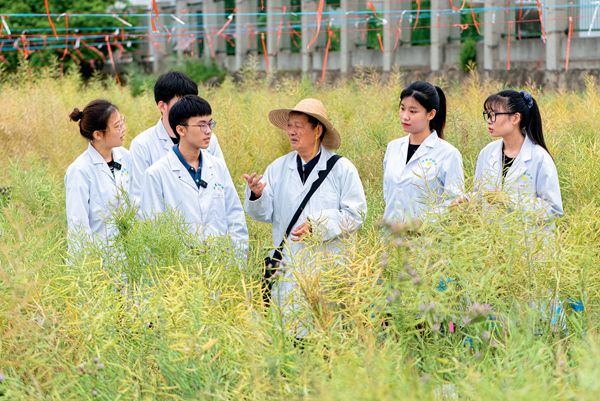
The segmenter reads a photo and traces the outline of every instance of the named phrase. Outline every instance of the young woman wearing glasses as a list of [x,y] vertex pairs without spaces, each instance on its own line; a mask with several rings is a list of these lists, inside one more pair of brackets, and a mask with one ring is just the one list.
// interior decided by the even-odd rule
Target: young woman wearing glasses
[[488,133],[497,140],[487,145],[480,153],[477,160],[475,175],[475,192],[482,192],[488,203],[498,203],[511,208],[518,207],[523,210],[535,213],[546,220],[563,214],[561,194],[556,167],[544,141],[540,111],[534,98],[526,91],[505,90],[489,96],[484,103],[483,116],[487,123]]
[[64,179],[66,190],[66,211],[68,227],[68,239],[70,253],[81,249],[86,243],[95,242],[99,245],[107,245],[117,232],[117,229],[112,221],[112,215],[120,205],[124,204],[123,195],[127,194],[129,189],[129,174],[131,163],[129,152],[122,147],[125,134],[124,119],[115,105],[105,100],[98,99],[89,103],[82,111],[76,108],[69,115],[72,121],[78,122],[80,133],[88,142],[88,147],[68,168]]

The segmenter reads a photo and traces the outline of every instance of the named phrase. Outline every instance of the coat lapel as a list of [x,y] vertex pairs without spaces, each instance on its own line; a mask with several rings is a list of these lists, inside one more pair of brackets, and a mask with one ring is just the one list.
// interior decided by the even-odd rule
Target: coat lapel
[[106,161],[104,159],[94,147],[89,143],[87,151],[95,167],[101,174],[105,174],[110,178],[112,182],[116,184],[115,178],[111,172]]
[[[416,163],[417,165],[420,159],[428,154],[435,146],[438,142],[439,138],[437,134],[434,130],[425,140],[419,147],[406,165],[404,169],[407,170],[412,169]],[[408,137],[405,145],[404,156],[404,160],[406,160],[409,142]]]
[[[210,158],[206,156],[208,154],[206,149],[201,150],[202,154],[202,171],[201,176],[203,181],[204,181],[208,184],[207,188],[210,188],[211,185],[215,184],[215,168],[214,161],[210,159]],[[205,190],[202,187],[201,190]]]
[[172,147],[173,146],[173,142],[171,138],[168,134],[163,124],[161,119],[159,119],[159,120],[156,126],[155,125],[155,130],[162,147],[165,151],[169,151]]
[[321,172],[327,169],[327,162],[333,153],[322,146],[321,147],[321,154],[319,160],[304,184],[303,185],[297,171],[297,152],[293,152],[289,160],[287,160],[286,167],[289,171],[290,177],[289,188],[285,190],[287,192],[295,194],[293,198],[293,207],[285,212],[284,217],[286,221],[290,220],[309,191],[313,184],[318,179],[320,171]]
[[173,150],[168,153],[168,159],[171,170],[178,178],[181,183],[185,185],[189,186],[197,192],[200,191],[190,175],[188,171],[186,171],[184,167]]
[[116,183],[118,186],[122,186],[126,180],[130,172],[127,170],[127,166],[123,165],[124,156],[120,148],[115,148],[112,153],[113,155],[113,160],[121,165],[121,169],[114,171]]
[[[505,183],[509,184],[515,182],[526,173],[528,164],[531,159],[532,155],[533,146],[535,146],[527,136],[525,136],[525,140],[520,151],[506,175]],[[499,156],[503,158],[503,155]]]
[[296,194],[295,200],[300,196],[304,190],[305,186],[303,185],[297,170],[297,162],[298,152],[292,152],[286,161],[285,167],[288,171],[289,182],[285,184],[289,187],[285,190],[290,192]]
[[325,148],[321,146],[320,151],[320,156],[318,161],[316,165],[313,169],[310,174],[307,178],[304,184],[304,188],[303,192],[306,192],[319,177],[319,172],[326,170],[327,166],[327,160],[331,157],[332,153]]

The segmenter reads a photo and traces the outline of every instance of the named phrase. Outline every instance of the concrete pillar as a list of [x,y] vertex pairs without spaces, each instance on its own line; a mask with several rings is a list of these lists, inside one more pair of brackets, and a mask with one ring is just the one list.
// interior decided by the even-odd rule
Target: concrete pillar
[[351,13],[356,10],[356,6],[357,2],[352,0],[341,0],[340,7],[341,16],[339,16],[340,22],[340,68],[342,75],[348,75],[352,70],[352,53],[356,47],[356,29],[354,25],[356,18]]
[[565,3],[559,0],[547,0],[543,3],[542,14],[542,20],[544,25],[546,36],[546,69],[550,71],[560,71],[563,67],[562,41],[565,36],[565,32],[568,28],[568,19],[567,10],[563,8],[558,9],[554,7]]
[[150,7],[149,11],[148,26],[149,32],[148,30],[149,39],[148,48],[150,57],[152,62],[152,72],[155,74],[160,71],[159,54],[158,50],[155,44],[159,43],[158,42],[158,37],[157,33],[153,32],[152,27],[153,10]]
[[390,13],[392,12],[395,3],[391,0],[383,0],[383,17],[386,22],[383,28],[383,43],[384,47],[383,64],[383,72],[390,72],[392,67],[393,62],[394,48],[395,37],[394,22],[393,24],[395,14]]
[[316,40],[309,50],[308,45],[312,39],[316,32],[316,17],[317,3],[313,1],[302,1],[301,11],[302,9],[301,24],[302,45],[301,51],[302,57],[302,74],[309,77],[312,75],[313,65],[313,52],[317,43]]
[[210,62],[213,58],[213,54],[214,52],[215,62],[220,63],[220,58],[224,50],[224,39],[216,35],[216,34],[221,27],[225,22],[226,18],[224,18],[224,4],[222,1],[210,0],[204,0],[202,5],[203,19],[203,27],[204,57],[206,61]]
[[444,61],[444,54],[445,46],[448,41],[448,35],[449,31],[448,26],[448,14],[445,10],[448,8],[448,4],[439,0],[433,0],[431,3],[431,24],[430,35],[431,39],[430,54],[430,65],[431,71],[439,71],[443,69]]
[[[484,70],[488,71],[498,70],[502,68],[499,64],[499,47],[502,32],[506,30],[504,27],[504,18],[505,12],[498,10],[492,10],[488,11],[484,11],[483,22],[484,50]],[[486,9],[502,7],[504,6],[504,0],[485,0],[484,5]],[[511,37],[514,36],[511,32]]]
[[256,45],[256,35],[260,35],[256,31],[256,18],[257,6],[255,0],[237,0],[236,3],[235,27],[236,31],[235,44],[235,71],[241,69],[249,52],[255,49]]
[[282,19],[282,7],[283,3],[282,0],[268,0],[266,8],[267,10],[267,48],[270,64],[270,69],[269,73],[274,73],[277,69],[277,57],[280,49],[277,46],[277,39],[279,26]]
[[[186,32],[185,26],[176,21],[177,53],[177,58],[178,62],[181,62],[184,54],[184,49],[180,44],[188,39],[183,37]],[[183,16],[183,14],[188,12],[188,7],[187,0],[176,0],[176,9],[175,13],[178,18],[187,24],[190,22],[187,16]]]

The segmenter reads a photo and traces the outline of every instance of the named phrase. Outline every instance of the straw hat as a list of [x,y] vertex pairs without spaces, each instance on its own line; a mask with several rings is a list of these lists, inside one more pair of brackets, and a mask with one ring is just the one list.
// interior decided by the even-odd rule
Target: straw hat
[[341,140],[340,135],[329,120],[324,106],[321,101],[311,98],[301,100],[293,109],[280,109],[272,110],[269,114],[269,119],[272,124],[283,130],[287,130],[288,119],[290,112],[298,112],[306,114],[315,118],[325,127],[325,134],[322,143],[326,148],[333,150],[340,148]]

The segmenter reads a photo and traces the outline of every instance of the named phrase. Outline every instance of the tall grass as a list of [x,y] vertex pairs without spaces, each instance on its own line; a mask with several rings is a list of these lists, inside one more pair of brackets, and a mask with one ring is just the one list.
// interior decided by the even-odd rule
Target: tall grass
[[[200,89],[213,107],[219,140],[238,190],[242,195],[244,172],[263,171],[270,161],[288,151],[287,138],[265,118],[272,108],[292,106],[304,96],[321,98],[342,135],[341,153],[355,162],[366,190],[369,209],[366,225],[349,240],[343,263],[301,280],[306,305],[300,317],[311,325],[311,336],[300,345],[288,338],[277,315],[263,309],[259,295],[261,262],[270,244],[270,226],[248,220],[251,239],[248,266],[237,266],[222,243],[188,246],[190,242],[172,215],[154,224],[136,222],[128,212],[118,212],[119,223],[123,228],[116,259],[102,258],[102,251],[90,249],[84,257],[66,264],[63,172],[86,145],[74,123],[68,121],[68,112],[100,96],[115,102],[127,118],[128,141],[159,118],[150,92],[134,98],[128,89],[96,80],[84,86],[74,74],[61,77],[25,69],[0,87],[0,140],[5,160],[0,171],[0,186],[12,188],[0,198],[0,394],[11,400],[50,399],[205,399],[410,400],[437,399],[536,400],[597,399],[600,351],[599,319],[600,167],[600,100],[597,84],[590,80],[584,92],[545,92],[529,86],[541,107],[548,146],[558,167],[566,215],[551,238],[523,228],[520,213],[489,212],[484,216],[474,204],[452,212],[434,226],[382,228],[382,160],[387,142],[403,134],[398,123],[398,97],[404,83],[402,75],[393,76],[385,85],[369,70],[352,80],[324,88],[292,79],[269,84],[247,70],[239,86],[227,79],[221,87]],[[478,151],[490,140],[480,115],[485,96],[503,87],[475,76],[462,83],[439,81],[448,93],[447,139],[463,153],[468,188]],[[582,299],[586,311],[577,313],[570,308],[567,298]],[[559,302],[565,310],[553,324],[553,309]]]

